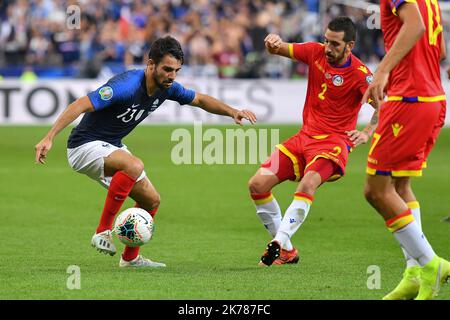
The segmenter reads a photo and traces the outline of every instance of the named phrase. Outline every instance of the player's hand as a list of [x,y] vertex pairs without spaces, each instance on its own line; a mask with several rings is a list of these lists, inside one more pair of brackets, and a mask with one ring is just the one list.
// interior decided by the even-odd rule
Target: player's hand
[[377,105],[381,105],[384,99],[385,89],[387,85],[389,77],[389,73],[381,72],[377,71],[374,76],[373,82],[369,85],[362,99],[362,104],[367,103],[369,99],[370,99],[374,100]]
[[346,131],[346,133],[349,138],[354,145],[354,147],[356,147],[362,144],[364,144],[368,142],[370,138],[370,135],[365,131],[351,130],[353,131]]
[[268,34],[264,40],[266,48],[267,48],[270,53],[275,54],[280,50],[282,42],[282,40],[280,36],[276,34]]
[[44,164],[45,163],[46,155],[48,152],[52,147],[52,140],[48,138],[43,138],[35,147],[36,154],[35,158],[35,162],[38,163]]
[[233,116],[234,120],[236,124],[242,125],[242,119],[246,119],[252,123],[253,124],[255,123],[257,119],[255,114],[251,111],[243,109],[236,112]]

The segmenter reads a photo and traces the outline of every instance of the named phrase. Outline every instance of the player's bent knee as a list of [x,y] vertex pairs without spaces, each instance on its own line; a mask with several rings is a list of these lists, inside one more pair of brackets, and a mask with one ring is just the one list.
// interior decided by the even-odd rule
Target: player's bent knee
[[310,179],[305,179],[300,182],[300,184],[298,190],[300,192],[306,193],[312,195],[316,192],[318,186],[316,182]]
[[265,193],[270,191],[270,189],[266,184],[264,180],[264,179],[259,176],[254,176],[249,180],[248,185],[248,186],[250,193],[254,194],[258,194]]
[[160,207],[159,206],[161,202],[161,198],[159,194],[157,192],[156,194],[152,194],[151,198],[150,196],[150,201],[152,205],[153,209],[154,208]]
[[139,206],[140,207],[150,212],[151,211],[159,207],[161,200],[161,199],[158,193],[154,194],[147,193],[142,196],[135,199]]
[[382,193],[374,188],[368,184],[366,184],[364,191],[364,195],[367,201],[372,204],[375,204],[379,202],[383,199],[383,197]]
[[139,159],[138,158],[134,158],[133,161],[131,161],[129,162],[124,170],[128,175],[136,179],[138,179],[138,178],[144,170],[144,166],[143,162]]
[[412,192],[410,181],[409,179],[405,179],[401,178],[403,179],[396,179],[395,184],[395,188],[397,193],[403,198],[404,198]]

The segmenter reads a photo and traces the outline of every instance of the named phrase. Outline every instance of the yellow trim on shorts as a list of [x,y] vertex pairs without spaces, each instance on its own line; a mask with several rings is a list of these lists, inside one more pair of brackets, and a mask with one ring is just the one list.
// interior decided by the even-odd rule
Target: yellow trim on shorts
[[299,182],[301,177],[300,173],[298,161],[295,155],[290,152],[284,145],[280,144],[276,145],[276,147],[283,153],[291,159],[293,165],[294,171],[294,173],[296,177],[295,181]]
[[341,178],[343,176],[339,174],[334,174],[336,175],[333,175],[329,178],[328,179],[326,182],[332,182],[337,180]]
[[[417,102],[433,102],[444,101],[446,100],[446,96],[444,95],[438,95],[440,96],[422,97],[424,96],[412,97],[410,98],[417,98]],[[403,101],[405,97],[401,96],[390,96],[386,99],[389,101]],[[404,101],[407,102],[409,101]]]
[[314,163],[317,159],[322,158],[330,160],[334,162],[336,162],[328,156],[326,155],[321,154],[316,156],[315,156],[312,161],[309,162],[305,167],[305,172],[307,168]]
[[393,177],[418,177],[422,176],[422,170],[400,170],[398,171],[392,171],[391,173]]
[[[385,172],[390,172],[392,177],[421,177],[422,175],[422,170],[399,170],[395,171],[387,170]],[[377,175],[377,169],[369,168],[371,167],[366,167],[366,173],[369,175]],[[379,170],[382,171],[384,172],[384,170]]]

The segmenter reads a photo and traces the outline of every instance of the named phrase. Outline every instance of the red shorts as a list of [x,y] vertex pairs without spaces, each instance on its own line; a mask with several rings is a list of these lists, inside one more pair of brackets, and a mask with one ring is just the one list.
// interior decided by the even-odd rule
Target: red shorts
[[347,140],[338,135],[331,135],[317,136],[311,137],[301,131],[279,145],[277,145],[277,149],[272,154],[261,166],[270,170],[277,175],[280,181],[291,180],[296,181],[300,181],[309,168],[317,159],[322,158],[328,159],[332,161],[336,164],[336,171],[327,181],[333,181],[338,179],[344,175],[349,153],[351,149]]
[[431,151],[435,144],[440,132],[442,128],[445,124],[446,112],[446,105],[445,100],[440,111],[440,112],[438,121],[433,130],[431,137],[427,140],[424,152],[424,159],[423,168],[426,168],[427,163],[427,159]]
[[381,106],[380,113],[380,122],[373,137],[371,147],[369,151],[367,168],[366,172],[371,175],[391,175],[395,177],[422,176],[422,167],[435,142],[445,118],[445,111],[442,117],[442,109],[445,108],[445,101],[433,102],[420,102],[414,103],[395,101],[388,101]]

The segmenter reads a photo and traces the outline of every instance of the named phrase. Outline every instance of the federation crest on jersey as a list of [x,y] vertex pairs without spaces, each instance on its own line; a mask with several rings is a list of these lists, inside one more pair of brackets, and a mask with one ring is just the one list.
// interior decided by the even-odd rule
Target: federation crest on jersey
[[113,95],[113,89],[109,86],[104,86],[106,87],[102,87],[99,91],[100,96],[102,100],[106,101],[111,99]]
[[333,84],[336,86],[341,86],[344,82],[344,80],[342,76],[340,75],[334,75],[332,79]]
[[367,76],[366,77],[366,81],[369,85],[370,84],[373,82],[373,75],[369,75]]

